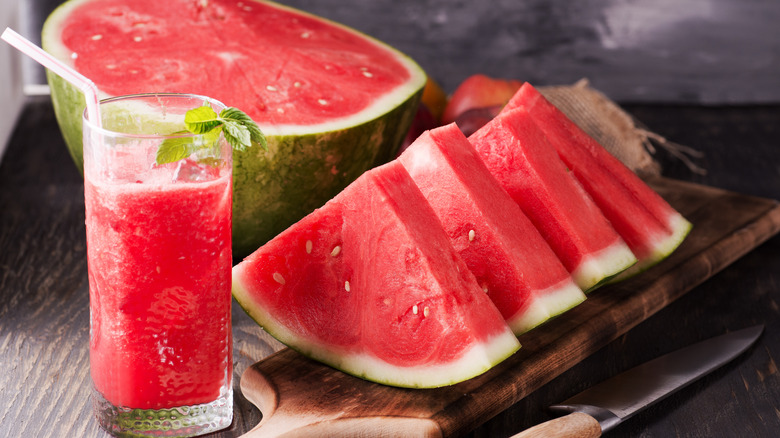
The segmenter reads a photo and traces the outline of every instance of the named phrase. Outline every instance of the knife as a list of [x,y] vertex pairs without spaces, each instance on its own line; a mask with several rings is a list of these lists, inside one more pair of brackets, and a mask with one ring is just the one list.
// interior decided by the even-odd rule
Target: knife
[[711,338],[654,359],[606,380],[580,393],[557,405],[550,406],[551,411],[567,415],[542,423],[513,436],[513,438],[560,437],[594,438],[612,429],[638,412],[730,361],[749,348],[763,332],[764,326],[758,325]]

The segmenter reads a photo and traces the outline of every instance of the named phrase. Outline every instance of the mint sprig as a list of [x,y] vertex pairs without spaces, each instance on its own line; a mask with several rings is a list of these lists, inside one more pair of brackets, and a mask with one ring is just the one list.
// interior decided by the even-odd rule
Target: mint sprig
[[206,136],[206,141],[199,145],[186,137],[170,138],[163,141],[158,149],[156,156],[157,165],[179,161],[189,156],[199,148],[213,143],[221,132],[234,150],[243,151],[255,144],[259,145],[266,151],[268,150],[267,141],[264,135],[256,123],[246,114],[237,108],[229,107],[224,109],[218,114],[210,106],[206,105],[187,111],[184,119],[186,131],[194,134],[202,134]]

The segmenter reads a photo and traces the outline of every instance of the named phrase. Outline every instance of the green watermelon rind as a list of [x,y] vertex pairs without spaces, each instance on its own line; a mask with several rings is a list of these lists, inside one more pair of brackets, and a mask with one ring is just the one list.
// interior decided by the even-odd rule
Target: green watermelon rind
[[[255,149],[234,153],[233,222],[233,253],[236,259],[247,255],[304,216],[330,199],[365,171],[394,158],[416,113],[427,78],[423,70],[408,56],[380,41],[341,24],[289,7],[265,1],[281,9],[317,18],[334,26],[348,30],[384,48],[408,69],[411,76],[408,82],[360,113],[330,123],[307,127],[293,126],[261,126],[268,139],[269,152]],[[81,117],[85,107],[85,98],[80,90],[52,72],[46,71],[56,118],[71,156],[79,170],[83,172],[82,136]],[[69,55],[59,42],[60,24],[72,9],[89,0],[70,0],[57,8],[44,23],[42,34],[43,48],[63,61],[69,62]],[[101,98],[111,97],[102,93]]]
[[232,292],[234,298],[249,316],[269,334],[283,344],[305,356],[320,362],[345,373],[362,379],[389,386],[409,388],[434,388],[452,385],[479,376],[515,353],[519,348],[517,337],[508,329],[493,337],[490,341],[476,345],[466,352],[457,360],[440,366],[430,365],[411,367],[398,367],[376,359],[368,355],[340,351],[322,346],[316,342],[309,342],[291,332],[268,313],[263,311],[263,306],[252,299],[252,295],[242,281],[239,267],[233,269]]
[[[394,157],[406,133],[406,129],[398,129],[410,125],[422,93],[422,89],[407,99],[404,103],[378,118],[349,128],[314,134],[267,136],[269,152],[257,149],[234,153],[234,183],[233,197],[234,206],[233,217],[233,251],[236,256],[247,255],[301,218],[332,198],[368,169],[387,162]],[[274,177],[257,178],[270,175]]]

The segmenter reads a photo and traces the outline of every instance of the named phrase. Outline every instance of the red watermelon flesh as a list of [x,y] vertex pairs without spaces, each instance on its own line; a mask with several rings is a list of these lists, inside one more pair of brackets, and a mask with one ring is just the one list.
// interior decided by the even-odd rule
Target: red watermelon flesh
[[[68,50],[77,55],[72,61],[75,68],[98,85],[101,91],[110,95],[165,91],[202,94],[242,109],[266,129],[272,126],[323,124],[359,113],[376,102],[376,97],[386,94],[411,79],[408,67],[392,58],[366,37],[332,23],[297,11],[290,13],[281,5],[248,0],[242,1],[211,0],[207,2],[172,0],[135,0],[130,4],[124,0],[103,0],[90,2],[72,11],[62,25],[61,42]],[[263,68],[256,68],[254,60],[262,60]]]
[[552,250],[520,208],[501,187],[457,125],[453,123],[423,133],[399,158],[439,217],[454,246],[515,333],[519,335],[582,302],[585,296]]
[[485,163],[501,185],[520,206],[561,260],[581,289],[588,291],[628,268],[636,262],[636,258],[591,199],[561,161],[543,133],[523,107],[502,113],[469,137]]
[[329,202],[286,230],[233,268],[233,296],[260,325],[282,342],[306,355],[354,375],[385,384],[408,387],[435,387],[455,383],[480,374],[510,355],[520,347],[517,339],[452,246],[435,214],[400,162],[395,161],[367,172]]
[[691,224],[635,174],[551,103],[529,83],[525,83],[505,107],[504,111],[510,111],[515,108],[524,107],[544,133],[563,161],[590,195],[616,230],[630,247],[639,261],[630,271],[637,272],[658,262],[676,249],[691,229]]

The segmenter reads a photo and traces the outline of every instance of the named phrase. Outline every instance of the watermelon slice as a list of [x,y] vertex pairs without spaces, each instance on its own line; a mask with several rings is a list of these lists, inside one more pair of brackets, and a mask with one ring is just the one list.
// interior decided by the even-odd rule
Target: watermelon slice
[[[95,82],[103,97],[150,92],[181,92],[201,94],[242,109],[254,119],[268,137],[270,152],[254,149],[234,154],[233,250],[237,257],[244,256],[332,197],[366,170],[394,158],[416,113],[427,76],[415,62],[393,48],[345,26],[278,4],[253,0],[167,0],[71,0],[58,7],[45,22],[42,35],[42,47]],[[75,163],[82,167],[81,118],[85,103],[81,92],[49,71],[48,78],[56,116]]]
[[587,292],[628,268],[636,262],[636,258],[623,240],[612,227],[602,213],[561,161],[543,133],[523,107],[502,113],[469,137],[487,166],[499,182],[532,221],[569,271],[580,288]]
[[474,148],[455,123],[424,132],[399,158],[439,217],[454,246],[515,333],[519,335],[584,301],[585,295],[573,281],[571,276],[531,222],[488,170]]
[[325,205],[286,230],[235,266],[233,270],[233,295],[250,316],[280,341],[308,356],[351,374],[384,384],[406,387],[436,387],[454,383],[479,375],[520,348],[517,339],[452,246],[434,212],[399,161],[394,161],[366,173]]
[[623,278],[642,271],[664,259],[678,247],[690,231],[692,225],[634,173],[586,133],[550,102],[529,83],[525,83],[505,106],[504,111],[520,107],[526,108],[535,122],[542,130],[563,161],[579,181],[637,257],[639,262],[619,277]]

